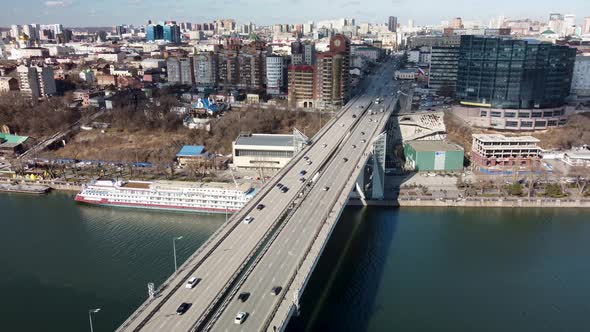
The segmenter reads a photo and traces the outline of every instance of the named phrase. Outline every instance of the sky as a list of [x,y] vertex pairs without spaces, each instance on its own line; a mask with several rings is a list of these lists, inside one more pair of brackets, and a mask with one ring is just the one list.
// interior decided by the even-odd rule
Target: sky
[[502,15],[508,18],[526,18],[547,20],[550,13],[576,14],[579,23],[584,16],[590,16],[590,0],[570,0],[561,2],[553,0],[534,0],[534,5],[529,1],[501,0],[471,1],[457,0],[281,0],[39,0],[1,0],[0,25],[5,27],[15,24],[33,23],[46,24],[60,23],[67,27],[108,26],[127,24],[144,24],[149,18],[153,21],[173,20],[191,22],[207,22],[222,18],[234,18],[240,23],[252,22],[259,25],[278,23],[299,23],[344,17],[351,17],[360,22],[385,23],[389,15],[398,16],[400,23],[407,24],[409,19],[414,19],[414,25],[435,25],[458,16],[466,20],[475,20],[487,24],[491,18]]

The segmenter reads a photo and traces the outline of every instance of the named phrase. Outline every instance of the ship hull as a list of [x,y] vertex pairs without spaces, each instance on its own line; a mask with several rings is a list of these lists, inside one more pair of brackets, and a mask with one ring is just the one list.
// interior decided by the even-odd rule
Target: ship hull
[[149,204],[125,202],[113,202],[103,198],[104,199],[87,198],[79,194],[75,198],[76,201],[81,203],[109,207],[119,207],[130,208],[147,209],[169,211],[178,211],[208,214],[218,214],[233,213],[239,211],[234,209],[223,209],[203,207],[193,206],[181,206],[169,205]]

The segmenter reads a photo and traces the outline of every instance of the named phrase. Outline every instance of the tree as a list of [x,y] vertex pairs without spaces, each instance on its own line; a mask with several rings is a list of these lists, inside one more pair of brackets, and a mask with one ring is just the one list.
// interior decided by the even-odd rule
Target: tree
[[560,185],[556,184],[548,184],[545,189],[545,195],[554,198],[559,198],[567,196],[562,192]]
[[516,182],[509,186],[509,194],[513,196],[521,196],[522,194],[522,186],[520,183]]
[[570,169],[568,174],[573,177],[575,177],[576,185],[578,189],[578,193],[579,195],[583,195],[585,193],[588,183],[590,176],[590,167],[576,166],[571,168]]

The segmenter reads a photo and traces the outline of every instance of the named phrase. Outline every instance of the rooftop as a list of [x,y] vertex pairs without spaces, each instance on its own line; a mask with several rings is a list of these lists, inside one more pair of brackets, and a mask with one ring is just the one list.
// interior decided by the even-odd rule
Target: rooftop
[[541,141],[535,137],[529,136],[506,136],[498,134],[472,134],[473,138],[475,138],[483,142],[532,142],[537,143]]
[[437,140],[421,140],[419,141],[409,141],[408,143],[415,151],[420,152],[445,151],[463,151],[463,147],[455,143],[449,141]]
[[176,157],[189,157],[200,156],[204,154],[205,147],[201,145],[197,146],[186,145],[182,147],[182,149],[177,153]]
[[293,139],[293,135],[289,134],[252,134],[250,135],[241,135],[235,140],[235,145],[242,145],[265,146],[294,147]]
[[4,133],[0,133],[0,144],[8,143],[11,144],[21,144],[25,142],[28,138],[28,136],[21,136],[8,134]]

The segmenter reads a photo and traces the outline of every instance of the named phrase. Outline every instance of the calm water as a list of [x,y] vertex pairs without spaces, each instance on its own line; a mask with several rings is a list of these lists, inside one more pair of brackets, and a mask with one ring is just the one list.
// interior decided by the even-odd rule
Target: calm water
[[[335,232],[303,298],[301,315],[292,321],[289,331],[589,331],[590,322],[590,211],[493,209],[409,209],[349,208]],[[45,197],[0,194],[0,331],[88,331],[88,309],[98,307],[103,310],[94,316],[95,332],[112,331],[146,298],[148,281],[161,283],[173,270],[171,237],[181,235],[186,237],[177,243],[179,262],[187,258],[223,221],[225,217],[82,206],[74,203],[69,195],[55,193]]]

